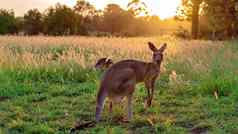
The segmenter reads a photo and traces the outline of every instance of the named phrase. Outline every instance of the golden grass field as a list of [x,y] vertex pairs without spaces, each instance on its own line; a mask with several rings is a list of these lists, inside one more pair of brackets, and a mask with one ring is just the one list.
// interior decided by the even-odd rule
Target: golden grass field
[[[0,36],[0,45],[1,65],[9,65],[18,64],[27,65],[42,66],[50,64],[54,55],[49,50],[47,53],[47,49],[56,48],[62,48],[62,54],[58,54],[58,61],[60,62],[75,61],[83,67],[89,67],[93,66],[98,59],[104,57],[109,57],[116,61],[124,59],[137,59],[141,60],[150,61],[151,57],[151,53],[147,46],[147,42],[150,41],[154,42],[158,46],[164,43],[168,43],[168,49],[166,52],[166,58],[170,59],[175,57],[179,59],[176,60],[186,60],[195,66],[202,66],[200,62],[192,61],[191,58],[199,56],[196,54],[199,53],[202,59],[200,60],[206,60],[207,54],[208,52],[212,55],[217,52],[217,49],[221,49],[224,46],[222,42],[202,41],[187,41],[178,39],[174,37],[167,36],[157,37],[147,37],[125,38],[109,38],[105,37],[100,38],[94,37],[80,37],[76,36],[66,37],[48,37],[40,36],[30,37],[4,36]],[[21,48],[21,53],[14,53],[12,50],[15,48]],[[166,63],[166,59],[164,62]]]

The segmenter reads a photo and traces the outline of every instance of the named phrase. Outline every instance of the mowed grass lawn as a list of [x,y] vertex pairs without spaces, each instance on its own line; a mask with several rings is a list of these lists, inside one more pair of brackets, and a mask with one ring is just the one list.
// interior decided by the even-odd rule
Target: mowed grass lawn
[[111,57],[115,62],[124,59],[139,59],[145,61],[150,61],[151,57],[151,53],[147,46],[147,41],[152,41],[158,46],[165,41],[168,45],[162,67],[161,75],[156,84],[156,88],[155,95],[152,107],[145,110],[143,104],[146,97],[146,92],[143,84],[138,84],[134,95],[133,106],[134,119],[129,123],[121,123],[116,120],[122,116],[126,116],[126,108],[124,104],[118,105],[113,109],[113,117],[108,117],[108,101],[105,105],[103,116],[103,121],[98,124],[94,127],[77,132],[83,134],[87,133],[104,134],[143,134],[147,133],[170,134],[198,134],[202,133],[223,134],[238,134],[238,41],[213,42],[211,41],[187,41],[168,36],[159,37],[117,38],[73,37],[26,37],[2,36],[0,39],[0,134],[62,134],[69,133],[70,128],[78,121],[82,121],[94,120],[95,104],[95,100],[102,72],[94,71],[93,66],[97,59],[104,57]]

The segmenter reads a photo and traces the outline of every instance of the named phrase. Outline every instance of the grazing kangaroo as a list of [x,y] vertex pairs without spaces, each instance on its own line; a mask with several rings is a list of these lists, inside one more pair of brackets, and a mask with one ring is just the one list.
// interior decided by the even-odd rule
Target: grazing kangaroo
[[152,44],[154,43],[149,42],[148,44],[153,53],[153,61],[147,63],[142,61],[134,60],[124,60],[116,63],[109,68],[105,73],[100,84],[101,84],[98,93],[97,97],[96,112],[96,121],[97,123],[100,119],[100,115],[103,109],[104,102],[106,97],[107,97],[114,102],[119,102],[126,96],[128,100],[127,109],[128,107],[128,119],[129,121],[132,117],[132,99],[133,93],[135,89],[136,84],[140,82],[144,82],[148,94],[147,103],[148,106],[151,106],[152,101],[154,92],[154,87],[155,81],[158,76],[160,72],[160,66],[163,59],[163,53],[166,48],[167,44],[162,45],[159,50]]
[[110,67],[113,63],[114,62],[110,59],[106,58],[102,58],[100,59],[99,59],[95,65],[95,68],[101,70],[105,70]]

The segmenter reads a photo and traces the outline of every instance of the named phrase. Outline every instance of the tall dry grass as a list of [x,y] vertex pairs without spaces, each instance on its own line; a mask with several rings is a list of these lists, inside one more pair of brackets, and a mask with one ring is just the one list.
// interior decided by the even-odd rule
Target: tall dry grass
[[199,88],[204,89],[208,92],[219,89],[224,90],[236,88],[237,76],[238,60],[236,42],[222,42],[194,40],[183,40],[171,36],[151,37],[121,38],[112,38],[104,37],[100,38],[94,37],[81,37],[77,36],[63,37],[55,37],[35,36],[31,37],[7,36],[0,36],[0,68],[11,74],[15,78],[22,80],[52,80],[57,82],[72,81],[79,81],[81,82],[95,79],[96,75],[91,69],[97,60],[102,57],[109,57],[116,61],[127,59],[136,59],[146,61],[151,61],[151,53],[147,45],[148,41],[154,42],[158,46],[163,43],[168,43],[168,48],[165,54],[165,59],[163,63],[161,79],[167,81],[174,86],[180,86],[188,83],[197,84]]
[[[89,67],[93,65],[98,58],[105,57],[109,57],[117,61],[123,59],[131,58],[132,59],[138,59],[148,61],[151,59],[151,55],[150,51],[147,47],[147,42],[152,41],[158,46],[163,43],[167,43],[169,45],[167,53],[167,58],[178,56],[185,58],[187,53],[189,55],[190,52],[197,51],[194,49],[199,49],[201,52],[212,46],[211,50],[218,49],[223,45],[220,42],[200,41],[186,41],[177,39],[173,37],[168,36],[158,37],[149,37],[127,38],[114,38],[80,37],[76,36],[66,37],[49,37],[41,36],[29,37],[7,36],[1,36],[0,39],[1,62],[0,66],[9,64],[9,66],[23,64],[37,66],[45,65],[49,64],[57,59],[58,62],[62,62],[64,63],[72,60],[79,64],[83,67]],[[214,44],[221,44],[221,45],[212,45]]]

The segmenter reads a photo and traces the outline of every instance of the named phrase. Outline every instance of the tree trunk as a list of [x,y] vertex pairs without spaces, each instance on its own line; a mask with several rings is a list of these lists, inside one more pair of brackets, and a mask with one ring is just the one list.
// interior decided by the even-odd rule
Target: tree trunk
[[193,4],[192,17],[192,37],[193,39],[197,39],[198,38],[199,26],[199,12],[200,2],[197,1],[199,0],[194,0]]

